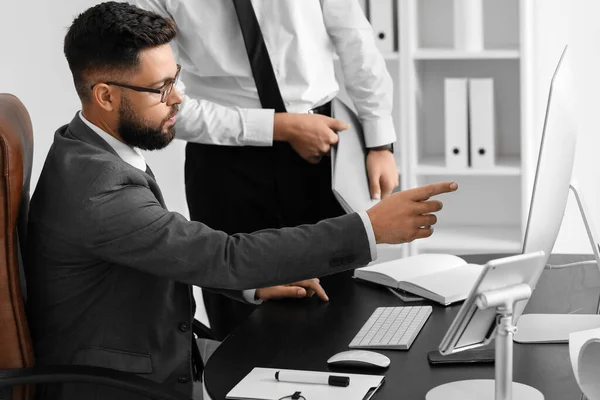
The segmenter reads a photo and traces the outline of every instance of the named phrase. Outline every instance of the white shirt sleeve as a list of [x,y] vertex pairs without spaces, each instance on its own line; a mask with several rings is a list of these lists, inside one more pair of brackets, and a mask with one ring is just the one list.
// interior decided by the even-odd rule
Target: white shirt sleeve
[[257,301],[255,298],[256,289],[250,289],[248,290],[244,290],[242,294],[245,301],[251,304],[253,304],[257,305],[262,304],[263,301],[259,299]]
[[325,25],[328,33],[340,58],[346,89],[357,110],[364,129],[366,146],[373,147],[389,144],[396,141],[396,136],[392,120],[393,98],[393,83],[386,66],[385,60],[376,45],[372,28],[365,16],[358,0],[321,0]]
[[376,240],[374,232],[371,221],[366,211],[358,213],[365,227],[365,231],[366,231],[370,247],[371,261],[375,261],[377,258],[377,253]]
[[[266,109],[244,109],[236,107],[227,107],[205,100],[193,98],[185,94],[185,83],[180,79],[177,88],[181,93],[183,98],[177,118],[176,127],[176,138],[192,142],[230,146],[272,146],[273,136],[274,110]],[[172,18],[169,12],[169,0],[126,0],[131,4],[166,17]],[[179,44],[177,38],[170,43],[175,57],[179,60]]]
[[[185,94],[185,85],[180,79],[177,88],[182,94],[183,100],[178,113],[176,125],[176,138],[191,142],[229,146],[272,146],[273,141],[274,109],[248,109],[236,107],[226,107],[209,101],[192,98]],[[171,46],[177,46],[173,41]]]

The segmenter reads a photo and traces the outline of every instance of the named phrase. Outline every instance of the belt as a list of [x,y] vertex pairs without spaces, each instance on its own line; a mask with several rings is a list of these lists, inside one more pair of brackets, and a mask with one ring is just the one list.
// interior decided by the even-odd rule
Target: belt
[[331,117],[331,101],[328,102],[320,106],[314,108],[308,111],[308,113],[313,114],[319,114]]

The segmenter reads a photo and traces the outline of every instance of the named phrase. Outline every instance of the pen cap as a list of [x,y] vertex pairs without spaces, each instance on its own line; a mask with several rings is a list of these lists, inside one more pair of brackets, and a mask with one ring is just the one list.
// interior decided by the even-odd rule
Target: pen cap
[[328,380],[329,385],[334,386],[338,386],[345,387],[349,386],[350,378],[346,376],[329,376],[329,382]]

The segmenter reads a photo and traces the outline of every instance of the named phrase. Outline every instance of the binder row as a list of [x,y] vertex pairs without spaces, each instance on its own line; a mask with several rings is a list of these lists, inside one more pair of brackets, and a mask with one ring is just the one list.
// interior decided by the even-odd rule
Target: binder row
[[444,82],[445,122],[445,148],[446,166],[450,168],[469,168],[488,169],[495,167],[495,128],[494,105],[494,93],[493,78],[468,79],[464,78],[446,78]]

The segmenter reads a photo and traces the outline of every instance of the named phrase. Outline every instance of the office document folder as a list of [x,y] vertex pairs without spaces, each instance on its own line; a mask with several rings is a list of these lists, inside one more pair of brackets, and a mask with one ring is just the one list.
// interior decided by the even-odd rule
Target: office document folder
[[332,104],[332,114],[334,118],[348,123],[350,128],[339,133],[339,140],[337,146],[331,148],[332,176],[332,192],[344,210],[348,213],[364,211],[375,205],[379,201],[371,199],[366,164],[367,151],[365,147],[363,132],[361,124],[357,116],[351,109],[338,99],[333,99]]
[[370,22],[374,32],[376,44],[379,50],[383,53],[389,53],[394,51],[394,34],[393,23],[394,19],[393,0],[369,0],[369,10]]
[[492,78],[469,79],[469,103],[471,166],[483,169],[495,167],[495,135],[494,84]]
[[384,381],[385,376],[375,375],[349,374],[344,373],[322,372],[326,376],[332,375],[347,376],[351,379],[349,386],[343,387],[320,384],[281,382],[275,379],[275,371],[286,371],[282,369],[264,368],[256,367],[226,395],[226,399],[237,400],[278,400],[283,397],[299,392],[308,400],[320,400],[324,399],[337,400],[369,400]]
[[468,160],[469,156],[468,139],[468,106],[467,79],[459,78],[445,78],[444,83],[445,133],[445,150],[446,166],[449,168],[467,168],[469,164]]

